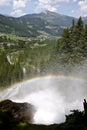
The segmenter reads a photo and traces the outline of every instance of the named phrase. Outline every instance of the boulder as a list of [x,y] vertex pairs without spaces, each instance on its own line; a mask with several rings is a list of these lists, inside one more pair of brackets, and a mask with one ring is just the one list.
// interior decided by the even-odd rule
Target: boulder
[[33,118],[35,111],[35,110],[34,106],[28,103],[17,103],[10,100],[3,100],[5,101],[1,101],[0,104],[0,111],[6,111],[11,114],[12,118],[16,121],[25,121],[31,123],[33,122]]

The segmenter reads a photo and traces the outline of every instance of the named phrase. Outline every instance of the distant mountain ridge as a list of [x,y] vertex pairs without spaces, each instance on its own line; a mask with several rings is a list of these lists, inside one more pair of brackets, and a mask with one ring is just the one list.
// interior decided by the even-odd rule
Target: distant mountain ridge
[[[63,15],[53,12],[47,10],[38,14],[29,14],[16,18],[4,15],[0,15],[0,32],[3,33],[9,33],[21,36],[35,37],[39,35],[46,35],[46,34],[54,36],[60,36],[62,33],[64,28],[72,25],[72,21],[73,19],[77,20],[78,19],[69,16]],[[87,17],[82,18],[87,25]]]
[[55,12],[52,12],[47,10],[43,12],[42,12],[39,14],[34,14],[28,15],[30,14],[20,17],[23,18],[40,18],[44,20],[53,25],[62,26],[70,26],[72,22],[73,18],[74,17],[71,17],[64,15],[59,14]]

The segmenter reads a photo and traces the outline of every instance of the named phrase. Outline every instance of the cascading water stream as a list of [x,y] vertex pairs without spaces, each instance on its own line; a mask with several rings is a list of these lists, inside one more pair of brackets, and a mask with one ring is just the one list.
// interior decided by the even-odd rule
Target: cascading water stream
[[26,102],[30,103],[35,106],[36,110],[36,113],[34,114],[33,121],[34,119],[33,123],[38,124],[51,124],[63,122],[65,119],[65,115],[71,112],[69,111],[75,109],[83,110],[83,106],[82,102],[84,98],[87,98],[87,84],[86,80],[78,78],[67,76],[69,77],[63,76],[47,76],[45,77],[40,77],[25,81],[18,84],[16,84],[5,90],[1,92],[0,93],[0,100],[7,99],[9,99],[16,102]]

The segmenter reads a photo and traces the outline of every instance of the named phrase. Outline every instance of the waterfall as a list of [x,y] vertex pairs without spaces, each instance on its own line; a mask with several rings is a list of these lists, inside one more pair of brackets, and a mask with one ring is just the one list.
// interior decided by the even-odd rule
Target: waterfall
[[40,77],[25,81],[18,84],[16,84],[5,90],[1,92],[0,91],[0,96],[1,100],[5,99],[9,99],[16,102],[26,102],[30,103],[35,106],[36,110],[36,112],[33,117],[34,121],[33,123],[36,124],[49,124],[60,123],[64,121],[65,121],[65,115],[70,113],[70,110],[79,109],[79,110],[83,110],[83,106],[82,102],[84,98],[87,98],[87,81],[83,79],[69,76],[64,76],[58,75],[60,76],[52,76]]

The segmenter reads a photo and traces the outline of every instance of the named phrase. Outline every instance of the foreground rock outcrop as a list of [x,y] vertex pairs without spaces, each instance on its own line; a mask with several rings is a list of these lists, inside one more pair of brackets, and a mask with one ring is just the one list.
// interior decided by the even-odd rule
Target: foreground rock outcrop
[[[71,111],[71,114],[67,115],[66,114],[66,119],[64,123],[58,124],[48,125],[50,126],[46,125],[40,125],[30,124],[29,119],[31,122],[32,118],[32,115],[34,108],[31,104],[25,103],[16,103],[9,100],[6,100],[2,102],[0,102],[0,130],[87,130],[87,114],[86,116],[87,103],[85,99],[84,100],[83,104],[84,106],[84,111],[74,110]],[[28,107],[29,108],[28,110],[30,111],[27,111],[27,109]]]
[[33,119],[33,115],[35,111],[35,110],[34,106],[28,103],[16,103],[10,100],[5,100],[1,102],[0,103],[0,111],[5,111],[10,114],[15,121],[25,121],[31,123],[32,123]]

